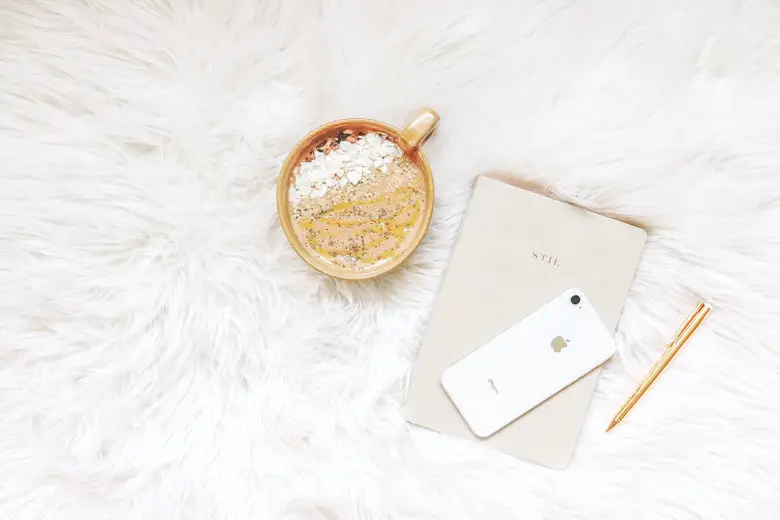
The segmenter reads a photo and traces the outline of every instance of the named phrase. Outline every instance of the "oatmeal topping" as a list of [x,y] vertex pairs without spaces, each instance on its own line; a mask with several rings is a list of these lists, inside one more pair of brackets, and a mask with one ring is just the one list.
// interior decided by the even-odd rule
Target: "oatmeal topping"
[[401,157],[403,153],[399,146],[382,134],[375,132],[360,134],[349,131],[342,131],[338,136],[329,138],[320,143],[293,172],[294,177],[290,187],[290,200],[294,205],[305,198],[319,198],[324,196],[330,188],[338,186],[344,187],[348,184],[357,185],[365,177],[378,173],[387,173],[390,163],[396,158]]

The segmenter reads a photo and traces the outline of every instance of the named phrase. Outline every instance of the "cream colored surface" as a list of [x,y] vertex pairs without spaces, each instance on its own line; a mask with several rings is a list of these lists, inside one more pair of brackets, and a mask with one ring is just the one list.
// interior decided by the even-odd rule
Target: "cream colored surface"
[[581,287],[609,329],[615,328],[646,239],[646,233],[639,228],[485,177],[480,177],[476,183],[455,248],[411,374],[408,397],[402,412],[405,418],[415,424],[456,437],[475,441],[525,460],[560,469],[566,467],[574,451],[600,369],[594,371],[552,397],[489,438],[481,439],[473,434],[439,383],[442,371],[502,331],[570,287]]

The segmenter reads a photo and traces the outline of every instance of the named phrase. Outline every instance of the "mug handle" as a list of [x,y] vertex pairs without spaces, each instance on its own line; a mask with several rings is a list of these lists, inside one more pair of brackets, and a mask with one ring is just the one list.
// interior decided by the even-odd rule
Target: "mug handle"
[[415,151],[424,144],[434,131],[438,125],[440,118],[437,112],[429,108],[425,108],[418,113],[411,123],[401,130],[400,135],[401,144],[407,152],[411,152]]

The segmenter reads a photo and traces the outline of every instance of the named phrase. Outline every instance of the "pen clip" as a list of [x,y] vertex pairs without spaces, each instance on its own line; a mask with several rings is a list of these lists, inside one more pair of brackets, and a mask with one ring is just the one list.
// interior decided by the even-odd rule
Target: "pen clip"
[[670,356],[674,354],[674,347],[690,327],[693,321],[695,321],[699,314],[705,311],[709,313],[710,306],[700,302],[697,306],[679,328],[667,345],[665,350],[661,357],[654,363],[653,368],[654,368],[663,363]]

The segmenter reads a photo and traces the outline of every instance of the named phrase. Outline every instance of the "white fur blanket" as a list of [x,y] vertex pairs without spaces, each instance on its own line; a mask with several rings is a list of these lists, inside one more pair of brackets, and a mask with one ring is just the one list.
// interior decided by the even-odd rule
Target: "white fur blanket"
[[[343,520],[576,518],[770,519],[780,507],[780,145],[780,7],[771,1],[473,1],[52,0],[4,0],[0,6],[0,519],[336,519]],[[604,372],[573,465],[565,472],[551,471],[405,425],[398,413],[404,385],[475,175],[497,170],[547,185],[558,197],[641,224],[651,235],[617,334],[622,356]],[[402,270],[371,283],[340,283],[311,272],[288,247],[275,216],[275,178],[287,151],[308,129],[335,118],[370,117],[401,125],[415,109],[428,103],[443,115],[439,133],[426,147],[438,187],[436,214],[428,239]],[[624,424],[606,436],[602,428],[699,297],[717,307],[708,323]]]

